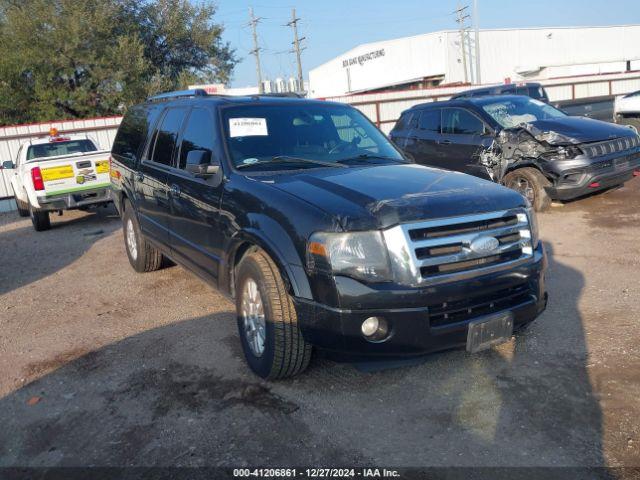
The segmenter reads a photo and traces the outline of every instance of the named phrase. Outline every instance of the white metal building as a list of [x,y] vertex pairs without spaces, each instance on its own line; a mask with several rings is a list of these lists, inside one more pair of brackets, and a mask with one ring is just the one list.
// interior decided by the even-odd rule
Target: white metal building
[[[507,79],[517,81],[640,70],[640,25],[620,26],[507,29],[480,30],[480,71],[482,83],[502,83]],[[352,94],[394,88],[423,88],[432,86],[462,83],[477,83],[475,37],[473,30],[461,38],[460,31],[450,30],[360,45],[314,69],[309,72],[310,96],[320,98]]]

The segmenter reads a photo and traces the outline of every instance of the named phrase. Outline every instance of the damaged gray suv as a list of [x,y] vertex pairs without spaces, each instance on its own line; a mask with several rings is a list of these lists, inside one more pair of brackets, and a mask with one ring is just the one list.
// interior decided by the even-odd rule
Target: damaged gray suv
[[523,194],[537,210],[544,210],[552,200],[568,200],[580,197],[589,193],[619,185],[640,174],[640,137],[635,129],[581,117],[572,117],[543,102],[523,96],[500,95],[461,99],[417,105],[403,113],[390,135],[392,140],[419,164],[463,172],[501,183]]

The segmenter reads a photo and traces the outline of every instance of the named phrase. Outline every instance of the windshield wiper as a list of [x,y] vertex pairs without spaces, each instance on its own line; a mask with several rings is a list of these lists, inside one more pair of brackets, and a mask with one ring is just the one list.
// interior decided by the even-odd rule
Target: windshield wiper
[[375,159],[388,160],[392,160],[401,163],[412,163],[402,158],[371,154],[361,154],[359,155],[339,160],[338,163],[360,160]]
[[326,162],[312,159],[297,157],[283,155],[279,155],[271,158],[272,159],[250,163],[244,163],[236,166],[237,169],[241,169],[250,167],[258,165],[262,165],[276,163],[307,163],[316,165],[329,167],[346,168],[346,166],[338,163],[332,162]]

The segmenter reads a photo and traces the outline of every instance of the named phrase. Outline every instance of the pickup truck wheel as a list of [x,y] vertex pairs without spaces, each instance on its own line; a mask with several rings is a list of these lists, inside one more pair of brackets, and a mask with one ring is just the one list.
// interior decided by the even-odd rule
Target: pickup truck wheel
[[43,231],[47,230],[51,228],[49,212],[38,209],[34,209],[30,204],[28,210],[33,226],[36,231]]
[[520,168],[508,173],[504,178],[504,185],[520,193],[527,198],[536,211],[544,211],[550,206],[551,200],[544,188],[550,186],[550,183],[537,169],[529,167]]
[[123,230],[126,250],[129,261],[134,270],[141,273],[154,271],[160,269],[162,264],[163,256],[158,249],[151,245],[144,237],[141,232],[137,218],[130,203],[126,200],[124,213],[122,217],[123,223]]
[[19,216],[23,217],[27,217],[30,216],[29,209],[29,205],[28,203],[21,200],[18,197],[14,197],[16,203],[17,209]]
[[238,266],[236,273],[236,300],[237,320],[242,346],[247,362],[252,370],[261,377],[270,380],[294,376],[305,370],[309,363],[312,351],[311,345],[305,341],[299,328],[295,308],[276,265],[264,251],[257,250],[246,255]]

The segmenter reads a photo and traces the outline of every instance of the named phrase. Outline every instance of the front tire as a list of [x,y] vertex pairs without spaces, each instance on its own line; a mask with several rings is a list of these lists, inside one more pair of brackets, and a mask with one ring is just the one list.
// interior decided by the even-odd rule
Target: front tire
[[163,256],[160,251],[149,243],[144,237],[141,232],[137,217],[130,202],[125,201],[124,206],[124,211],[122,216],[125,247],[129,261],[134,270],[141,273],[154,271],[160,269],[162,265]]
[[311,358],[312,348],[303,338],[299,325],[295,308],[276,265],[264,251],[256,249],[245,256],[237,267],[236,276],[236,299],[237,321],[242,346],[246,360],[252,370],[260,377],[271,380],[295,376],[307,368]]
[[504,178],[503,184],[508,187],[520,193],[528,199],[535,211],[544,211],[551,205],[551,199],[547,193],[545,188],[551,185],[548,179],[540,172],[534,168],[528,167],[524,167],[509,172]]
[[49,230],[51,227],[49,212],[44,210],[36,209],[30,205],[28,207],[28,212],[32,222],[34,229],[39,232],[42,231]]

